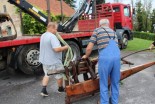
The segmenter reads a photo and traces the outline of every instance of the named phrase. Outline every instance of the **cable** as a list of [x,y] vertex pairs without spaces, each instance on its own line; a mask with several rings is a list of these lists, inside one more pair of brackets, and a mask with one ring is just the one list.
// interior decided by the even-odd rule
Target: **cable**
[[[137,53],[145,51],[150,50],[149,48],[147,49],[145,49],[134,52],[122,57],[121,56],[121,60],[122,60],[127,57]],[[155,48],[152,48],[152,50],[155,49]]]
[[70,62],[71,60],[72,62],[73,56],[72,50],[71,47],[66,43],[68,42],[65,42],[63,38],[60,36],[58,32],[57,31],[56,36],[63,45],[68,45],[69,47],[67,51],[66,56],[64,63],[64,66],[68,67]]

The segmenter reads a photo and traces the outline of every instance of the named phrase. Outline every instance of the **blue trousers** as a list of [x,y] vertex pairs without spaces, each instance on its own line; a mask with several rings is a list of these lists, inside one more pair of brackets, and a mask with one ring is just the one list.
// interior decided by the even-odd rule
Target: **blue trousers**
[[114,104],[118,104],[119,94],[119,89],[120,73],[120,51],[115,41],[114,40],[110,40],[108,45],[104,50],[103,48],[100,52],[99,50],[99,59],[98,68],[100,80],[100,104],[109,104],[109,100],[108,85],[108,80],[110,77],[111,85],[111,103]]

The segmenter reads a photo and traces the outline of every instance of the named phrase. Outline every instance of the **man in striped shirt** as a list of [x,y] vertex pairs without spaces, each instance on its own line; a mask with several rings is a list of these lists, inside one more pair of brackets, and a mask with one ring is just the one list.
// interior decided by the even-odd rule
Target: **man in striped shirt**
[[[102,19],[99,21],[100,27],[96,29],[95,29],[90,39],[90,41],[86,49],[86,54],[82,57],[83,59],[88,58],[92,51],[94,45],[96,44],[98,47],[99,52],[98,65],[98,69],[100,80],[100,104],[109,104],[109,102],[110,102],[113,104],[118,104],[119,90],[120,71],[120,50],[118,46],[118,43],[116,35],[114,31],[110,28],[109,27],[109,20],[107,19]],[[111,101],[110,101],[109,101],[108,84],[108,78],[110,78],[111,84]]]
[[[108,35],[109,33],[110,36],[112,38],[116,37],[115,38],[115,40],[118,44],[118,40],[117,37],[115,33],[115,31],[114,31],[110,28],[108,27],[110,26],[102,26],[98,28],[94,30],[94,31],[90,39],[90,43],[91,42],[95,44],[97,44],[99,51],[105,48],[108,44],[110,39]],[[102,25],[102,21],[105,22],[103,20],[100,21]],[[108,33],[107,35],[107,31]]]

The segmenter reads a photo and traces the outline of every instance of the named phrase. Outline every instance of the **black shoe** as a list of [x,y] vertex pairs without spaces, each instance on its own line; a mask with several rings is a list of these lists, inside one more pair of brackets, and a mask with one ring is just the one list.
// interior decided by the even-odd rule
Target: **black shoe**
[[59,87],[58,89],[58,93],[64,92],[65,91],[63,87]]
[[48,97],[48,95],[47,91],[41,91],[40,95],[44,97]]

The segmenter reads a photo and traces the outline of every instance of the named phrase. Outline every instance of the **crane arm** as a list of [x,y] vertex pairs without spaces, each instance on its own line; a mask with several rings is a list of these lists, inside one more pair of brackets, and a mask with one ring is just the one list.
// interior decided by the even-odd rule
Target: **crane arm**
[[[89,13],[88,12],[89,10],[92,5],[93,1],[94,0],[84,0],[82,4],[78,10],[67,20],[61,25],[62,24],[59,24],[58,29],[59,32],[72,32],[73,29],[78,21],[79,17],[84,13]],[[29,3],[25,0],[8,0],[8,3],[9,1],[12,5],[13,4],[18,7],[22,10],[30,15],[37,20],[45,25],[49,24],[48,23],[48,17],[46,16],[42,13],[36,8]],[[86,11],[86,10],[87,6],[88,8],[87,12]]]
[[48,21],[47,16],[46,16],[42,13],[36,8],[29,3],[25,0],[8,0],[9,3],[13,4],[18,7],[22,10],[30,15],[37,20],[45,25],[47,25]]
[[[90,8],[91,5],[92,7],[93,0],[84,0],[80,8],[67,20],[61,25],[62,24],[59,24],[58,29],[59,32],[68,32],[66,33],[72,32],[73,29],[78,21],[79,17],[84,13],[85,13],[85,11],[87,14]],[[86,10],[86,9],[88,6],[88,10],[87,13]]]

